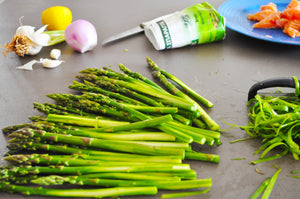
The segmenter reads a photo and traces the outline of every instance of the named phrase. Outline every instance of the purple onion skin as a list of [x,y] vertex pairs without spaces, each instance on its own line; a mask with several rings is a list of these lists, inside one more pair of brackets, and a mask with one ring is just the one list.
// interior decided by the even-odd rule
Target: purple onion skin
[[95,48],[97,44],[97,33],[95,27],[89,22],[85,20],[81,19],[80,19],[71,23],[65,30],[65,40],[68,45],[75,50],[82,53],[91,50]]

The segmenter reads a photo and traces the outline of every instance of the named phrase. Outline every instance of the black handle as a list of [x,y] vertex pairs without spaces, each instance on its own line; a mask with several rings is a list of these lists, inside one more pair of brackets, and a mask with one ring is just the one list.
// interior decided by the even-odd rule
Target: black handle
[[248,101],[253,98],[254,98],[257,93],[258,90],[266,88],[275,87],[285,87],[296,88],[296,84],[294,78],[273,78],[275,79],[270,79],[266,80],[256,83],[249,89],[248,96]]

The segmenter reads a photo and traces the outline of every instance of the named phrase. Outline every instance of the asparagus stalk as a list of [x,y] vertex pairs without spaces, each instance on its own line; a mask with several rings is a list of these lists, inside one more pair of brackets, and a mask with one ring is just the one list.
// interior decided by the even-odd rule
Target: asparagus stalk
[[166,181],[148,180],[139,180],[135,181],[129,180],[102,179],[98,178],[88,178],[80,176],[61,176],[54,175],[48,176],[38,178],[30,181],[35,184],[46,185],[59,185],[65,183],[77,184],[82,185],[104,186],[113,187],[117,187],[140,186],[155,186],[159,189],[166,190],[170,190],[191,189],[198,188],[211,187],[212,181],[211,179],[186,180],[184,181],[170,181],[164,180]]
[[80,116],[64,115],[48,114],[47,119],[47,121],[54,122],[59,122],[63,123],[68,124],[83,126],[94,127],[98,128],[99,127],[106,127],[117,126],[127,124],[129,124],[129,122],[120,121],[112,120],[105,120],[97,118],[97,117],[93,119],[94,118],[82,117]]
[[110,107],[101,106],[100,104],[89,100],[84,99],[80,99],[80,96],[78,96],[70,94],[51,94],[47,96],[53,99],[59,104],[69,107],[73,107],[80,108],[88,112],[91,112],[95,114],[101,114],[111,116],[115,118],[116,118],[127,121],[132,119],[133,118],[129,118],[127,114],[116,110]]
[[[121,80],[135,84],[142,86],[144,86],[146,85],[151,87],[160,89],[161,91],[166,92],[165,90],[164,90],[154,83],[150,83],[150,79],[147,84],[147,82],[138,80],[139,79],[130,76],[126,74],[116,72],[111,69],[105,68],[105,70],[103,69],[95,68],[93,69],[90,68],[80,71],[80,73],[90,74],[94,74],[98,76],[104,76],[112,78]],[[120,70],[122,68],[121,66]],[[129,72],[129,70],[126,71]]]
[[122,196],[135,195],[156,195],[157,193],[157,189],[155,186],[139,187],[116,187],[112,188],[90,189],[49,189],[41,187],[36,187],[34,188],[25,186],[13,185],[4,182],[0,182],[0,190],[11,193],[13,192],[20,193],[26,195],[39,195],[59,197],[89,197],[93,198],[112,197]]
[[219,163],[219,155],[211,154],[207,154],[199,152],[194,152],[196,151],[188,152],[188,150],[185,154],[185,159],[194,160],[206,161],[210,162]]
[[163,90],[159,85],[148,79],[139,73],[135,72],[133,72],[122,64],[119,64],[119,68],[126,74],[136,79],[141,79],[139,80],[143,81],[148,84],[158,88],[162,90]]
[[100,87],[104,87],[111,90],[111,91],[120,93],[129,96],[149,105],[156,106],[161,106],[161,103],[158,102],[147,96],[143,95],[139,93],[124,87],[114,84],[110,81],[103,81],[103,79],[95,75],[78,75],[76,77],[82,80],[92,82]]
[[80,164],[84,165],[90,161],[91,165],[101,163],[114,163],[112,162],[119,163],[132,163],[134,164],[138,159],[140,163],[149,163],[170,164],[181,163],[181,158],[177,156],[143,156],[128,154],[130,155],[122,154],[118,157],[116,153],[111,155],[109,153],[105,155],[60,155],[38,154],[17,154],[5,157],[2,159],[15,164],[25,164],[29,165],[33,164],[52,165],[60,165],[60,164],[68,166],[76,166],[76,164]]
[[2,132],[5,134],[9,134],[19,129],[27,127],[35,129],[37,129],[51,131],[55,128],[55,123],[53,123],[45,121],[38,121],[36,122],[26,123],[18,125],[8,126],[2,129]]
[[133,99],[119,93],[108,91],[96,86],[96,85],[88,81],[84,81],[84,83],[76,82],[78,81],[73,81],[73,85],[70,85],[69,88],[71,89],[88,92],[96,93],[100,93],[107,96],[112,98],[121,100],[128,103],[140,105],[145,105],[145,104],[137,100]]
[[110,132],[127,131],[137,129],[143,129],[149,127],[154,127],[159,125],[173,120],[172,116],[170,114],[163,116],[154,118],[152,119],[148,119],[137,122],[132,123],[128,124],[121,125],[115,126],[106,127],[97,129],[97,131],[102,132]]
[[[113,106],[120,110],[126,111],[127,113],[131,114],[132,117],[135,117],[141,120],[143,120],[150,119],[151,117],[144,114],[125,105],[121,105],[117,102],[102,95],[98,94],[89,94],[90,97],[95,97],[93,98],[101,101],[101,103],[105,103],[111,106]],[[181,131],[173,128],[164,124],[160,124],[160,125],[156,127],[164,132],[176,137],[177,138],[182,141],[189,143],[191,143],[193,140],[194,139],[190,136],[185,134]]]
[[208,188],[200,191],[184,192],[177,193],[163,194],[161,195],[161,199],[172,198],[178,198],[190,196],[197,195],[199,195],[207,193],[210,189],[210,187]]
[[134,141],[132,140],[139,141],[175,141],[175,137],[171,135],[164,133],[160,132],[156,132],[140,131],[141,132],[136,131],[132,131],[115,133],[108,133],[98,132],[96,128],[95,131],[89,130],[67,130],[62,133],[78,136],[90,137],[97,138],[113,140],[128,140]]
[[157,64],[152,61],[148,56],[147,59],[147,63],[150,65],[153,70],[160,71],[162,74],[176,83],[180,86],[190,95],[201,102],[209,108],[214,106],[214,104],[200,95],[195,91],[192,89],[179,79],[169,73],[165,71],[160,69],[157,65]]
[[83,155],[88,155],[89,159],[91,156],[96,158],[95,159],[106,161],[110,160],[113,161],[136,161],[137,159],[141,161],[142,162],[154,162],[177,163],[181,163],[181,161],[183,157],[181,156],[149,156],[134,154],[123,153],[107,151],[100,151],[88,149],[84,149],[76,148],[65,145],[59,145],[47,144],[31,142],[25,142],[21,143],[10,143],[7,148],[18,149],[24,149],[36,151],[36,150],[40,151],[40,150],[53,152],[57,152],[65,154],[73,154],[78,155],[81,157],[86,157]]
[[81,146],[87,146],[105,149],[109,150],[125,152],[142,154],[149,155],[179,155],[184,156],[184,149],[177,149],[168,147],[160,146],[152,146],[141,144],[132,143],[128,144],[128,142],[111,140],[104,140],[95,138],[75,136],[59,134],[55,133],[51,133],[43,131],[30,129],[21,129],[9,135],[9,137],[22,137],[26,138],[37,137],[46,140],[63,143],[69,144],[73,144]]
[[180,98],[162,91],[161,90],[146,84],[142,85],[138,84],[110,78],[106,77],[100,77],[88,75],[87,75],[83,78],[90,77],[88,78],[93,78],[97,81],[98,79],[98,82],[109,82],[113,84],[117,85],[121,87],[125,87],[125,88],[151,96],[165,100],[170,104],[179,108],[185,109],[191,111],[195,111],[196,109],[195,104],[190,103],[186,102]]
[[164,75],[159,72],[161,71],[154,71],[153,73],[155,77],[159,78],[162,83],[173,93],[178,96],[181,97],[189,102],[190,102],[196,105],[197,107],[197,112],[199,112],[200,116],[209,128],[213,130],[219,130],[220,128],[218,124],[213,120],[210,117],[202,107],[192,99],[188,96],[175,87],[173,84],[168,81]]
[[9,162],[14,164],[31,165],[53,165],[74,166],[98,166],[96,165],[103,166],[125,166],[144,165],[151,166],[168,165],[173,164],[171,165],[176,165],[175,163],[161,162],[152,162],[148,161],[142,162],[132,161],[112,161],[94,158],[86,159],[76,158],[76,156],[71,157],[69,156],[46,155],[38,154],[24,155],[20,154],[21,155],[13,155],[5,157],[3,159]]
[[119,166],[112,165],[98,166],[76,166],[72,167],[66,166],[29,166],[31,165],[25,166],[2,166],[0,176],[1,174],[1,178],[5,178],[14,175],[23,175],[34,174],[32,175],[41,174],[60,174],[75,175],[79,175],[97,173],[126,172],[124,173],[147,172],[182,172],[189,171],[191,167],[187,164],[165,165],[124,165],[120,164]]
[[66,107],[54,104],[46,103],[38,103],[34,102],[34,108],[43,113],[48,114],[57,114],[64,115],[73,114],[82,116],[99,117],[98,115],[84,112],[82,110],[74,108]]

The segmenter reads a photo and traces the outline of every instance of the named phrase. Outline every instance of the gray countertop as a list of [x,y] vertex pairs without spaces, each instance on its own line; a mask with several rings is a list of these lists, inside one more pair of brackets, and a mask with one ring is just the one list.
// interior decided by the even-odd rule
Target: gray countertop
[[[106,46],[100,44],[103,39],[114,34],[136,26],[141,22],[188,7],[199,2],[194,0],[153,0],[149,1],[131,0],[90,0],[82,1],[78,0],[66,1],[54,0],[50,1],[40,0],[0,0],[0,43],[4,44],[10,41],[16,29],[19,25],[19,17],[24,16],[22,20],[23,25],[42,26],[40,19],[41,12],[50,6],[61,5],[69,7],[73,14],[73,20],[80,19],[86,19],[95,25],[98,34],[99,44],[93,51],[82,54],[75,52],[64,43],[54,46],[61,49],[63,64],[56,69],[46,69],[36,65],[33,71],[16,70],[16,67],[35,59],[49,57],[49,52],[54,47],[45,47],[38,56],[19,57],[12,53],[0,58],[0,129],[10,125],[28,122],[28,116],[40,114],[33,107],[32,102],[52,102],[44,95],[52,93],[69,93],[68,85],[72,83],[78,71],[88,67],[97,67],[110,66],[115,69],[122,63],[133,71],[139,72],[152,79],[151,73],[145,60],[147,56],[151,57],[160,67],[170,72],[185,82],[199,93],[212,101],[216,105],[208,111],[212,118],[219,123],[222,130],[231,127],[224,122],[240,125],[244,125],[248,123],[247,110],[247,93],[251,85],[258,81],[269,78],[298,76],[300,72],[299,63],[300,50],[298,46],[294,46],[271,43],[250,38],[230,30],[226,29],[226,37],[223,41],[163,51],[156,51],[144,35],[140,34]],[[300,180],[287,177],[291,170],[300,169],[300,164],[289,155],[281,159],[256,165],[250,165],[249,162],[258,158],[252,154],[260,145],[259,140],[252,140],[230,144],[229,142],[236,139],[247,137],[246,133],[237,127],[222,133],[222,145],[215,147],[202,147],[201,152],[220,154],[220,163],[216,164],[196,161],[189,161],[192,169],[196,170],[200,179],[210,177],[213,181],[213,186],[209,193],[201,196],[187,197],[192,198],[214,199],[219,198],[234,199],[232,198],[247,199],[255,191],[265,178],[272,175],[276,170],[271,165],[279,165],[282,169],[270,198],[298,198],[300,193],[299,186]],[[28,198],[49,198],[33,196],[28,197],[15,194],[0,193],[0,198],[11,198],[15,199]],[[7,139],[0,133],[0,152],[2,157],[6,151]],[[212,0],[207,1],[217,9],[225,0]],[[160,193],[166,193],[161,190],[157,196],[149,197],[120,197],[123,198],[159,198]],[[260,170],[266,174],[264,176],[255,172],[255,168]],[[231,160],[234,158],[246,158],[243,160]],[[6,164],[3,160],[0,164]]]

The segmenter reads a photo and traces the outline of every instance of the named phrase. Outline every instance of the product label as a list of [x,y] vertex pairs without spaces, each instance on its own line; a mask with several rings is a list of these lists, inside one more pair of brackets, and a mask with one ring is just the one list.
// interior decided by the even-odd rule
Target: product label
[[160,17],[155,20],[145,27],[145,33],[146,35],[157,50],[161,50],[165,49],[176,48],[189,45],[201,44],[215,41],[222,40],[225,36],[225,21],[223,17],[208,3],[205,2],[200,4],[196,4],[181,11],[178,11],[171,14]]
[[164,41],[165,45],[165,49],[173,48],[172,47],[172,41],[170,32],[168,26],[164,20],[161,20],[157,22],[157,23],[160,28]]

